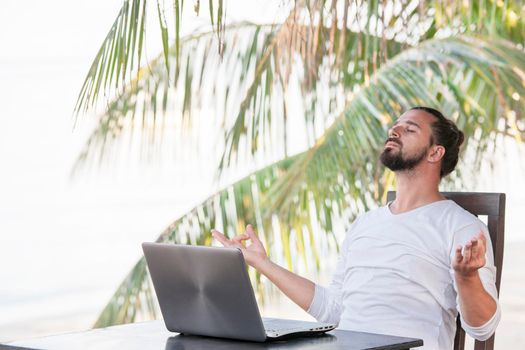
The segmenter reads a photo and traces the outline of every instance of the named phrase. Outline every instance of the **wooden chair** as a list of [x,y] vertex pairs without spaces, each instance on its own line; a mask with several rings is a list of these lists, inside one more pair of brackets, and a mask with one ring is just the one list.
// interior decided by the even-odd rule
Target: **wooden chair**
[[[483,215],[488,217],[487,225],[492,243],[494,255],[494,262],[497,269],[496,282],[496,286],[499,294],[502,271],[504,237],[505,193],[480,193],[458,192],[443,192],[442,194],[448,199],[452,200],[469,212],[476,216]],[[454,350],[464,350],[465,342],[465,332],[461,327],[460,319],[458,315],[457,322],[457,328],[454,343]],[[493,350],[495,335],[492,335],[487,341],[475,341],[474,350]],[[395,199],[396,192],[390,190],[387,195],[387,201],[389,202]]]

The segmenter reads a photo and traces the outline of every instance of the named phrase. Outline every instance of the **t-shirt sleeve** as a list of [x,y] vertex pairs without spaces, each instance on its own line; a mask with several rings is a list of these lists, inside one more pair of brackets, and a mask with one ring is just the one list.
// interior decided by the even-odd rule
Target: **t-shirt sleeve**
[[[458,245],[464,246],[466,242],[476,235],[481,231],[484,233],[486,240],[486,264],[478,270],[482,284],[487,293],[495,300],[497,307],[496,311],[490,320],[487,321],[484,325],[477,327],[470,326],[463,318],[460,313],[461,324],[466,333],[478,340],[486,340],[494,333],[501,317],[501,314],[496,285],[496,268],[494,264],[494,258],[493,249],[490,236],[487,227],[480,221],[468,225],[459,230],[455,233],[450,256],[451,262],[453,261],[455,254],[455,250]],[[457,294],[457,287],[454,276],[454,271],[451,264],[450,271],[456,292]],[[459,294],[456,298],[457,310],[460,310],[459,301]]]
[[346,235],[341,247],[335,272],[332,277],[332,280],[328,288],[322,286],[318,284],[315,285],[315,293],[309,308],[307,312],[320,322],[332,323],[339,324],[341,314],[343,310],[342,295],[342,290],[344,278],[349,240],[349,236],[351,233],[357,222],[356,220],[350,230]]

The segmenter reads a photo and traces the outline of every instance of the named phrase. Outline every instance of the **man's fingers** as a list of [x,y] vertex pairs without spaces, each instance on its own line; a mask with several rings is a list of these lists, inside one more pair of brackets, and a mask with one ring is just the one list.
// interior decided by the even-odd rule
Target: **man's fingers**
[[480,231],[479,235],[478,233],[478,238],[484,243],[486,243],[486,238],[484,233],[482,232],[484,231]]
[[483,266],[485,263],[486,239],[483,231],[479,231],[481,232],[477,234],[464,244],[463,250],[459,244],[456,249],[455,254],[454,269],[459,273],[465,274],[469,274]]
[[251,243],[259,241],[259,239],[252,225],[250,224],[249,223],[246,227],[246,233],[249,237],[249,239],[253,242]]
[[217,240],[224,246],[228,247],[232,246],[232,242],[225,236],[220,232],[216,230],[212,230],[212,236]]
[[462,259],[463,261],[463,256],[461,252],[462,250],[462,246],[460,245],[456,248],[455,255],[456,263],[461,263]]
[[479,246],[478,241],[477,239],[473,239],[472,241],[471,239],[471,256],[474,258],[476,258],[478,254],[479,250]]
[[486,251],[486,238],[483,232],[481,231],[478,236],[478,240],[480,243],[483,249],[483,251]]
[[244,248],[244,246],[243,241],[249,239],[248,235],[246,234],[237,235],[231,239],[228,239],[225,235],[220,232],[216,230],[212,230],[211,232],[213,237],[220,242],[223,246],[227,247],[231,247]]
[[238,244],[242,244],[242,241],[249,239],[249,236],[246,234],[240,234],[242,235],[238,235],[233,238],[232,237],[232,241]]
[[470,261],[471,255],[471,248],[472,244],[469,240],[465,246],[463,254],[463,260],[466,264],[467,263]]

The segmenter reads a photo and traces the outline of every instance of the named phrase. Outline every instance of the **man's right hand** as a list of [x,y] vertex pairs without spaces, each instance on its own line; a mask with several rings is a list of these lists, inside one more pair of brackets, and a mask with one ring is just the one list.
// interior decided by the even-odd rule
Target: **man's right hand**
[[[221,243],[224,247],[235,247],[240,249],[247,263],[255,269],[268,259],[266,251],[263,245],[252,226],[253,225],[246,225],[246,233],[238,235],[231,239],[229,239],[222,233],[216,230],[212,230],[212,236]],[[248,240],[252,241],[250,245],[246,246],[244,242]]]
[[[282,291],[293,301],[305,310],[309,309],[315,293],[315,285],[314,283],[287,270],[273,263],[269,260],[265,249],[251,225],[247,225],[246,229],[246,233],[238,235],[231,239],[229,239],[217,230],[212,230],[213,237],[226,247],[235,247],[240,249],[247,263],[257,269],[260,273],[264,275]],[[246,246],[244,242],[248,240],[252,241],[250,245]]]

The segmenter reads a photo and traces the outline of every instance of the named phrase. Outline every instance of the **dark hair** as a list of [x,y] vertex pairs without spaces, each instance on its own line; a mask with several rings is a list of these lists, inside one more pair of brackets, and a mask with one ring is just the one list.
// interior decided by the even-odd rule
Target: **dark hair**
[[440,145],[445,148],[445,153],[442,160],[440,174],[441,178],[447,175],[454,170],[458,162],[459,149],[464,140],[464,135],[462,131],[458,129],[455,123],[451,120],[447,118],[439,111],[429,107],[417,106],[410,109],[411,110],[422,110],[434,116],[436,120],[431,124],[432,134],[432,138],[431,140],[432,144]]

